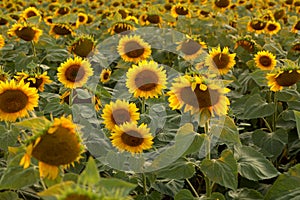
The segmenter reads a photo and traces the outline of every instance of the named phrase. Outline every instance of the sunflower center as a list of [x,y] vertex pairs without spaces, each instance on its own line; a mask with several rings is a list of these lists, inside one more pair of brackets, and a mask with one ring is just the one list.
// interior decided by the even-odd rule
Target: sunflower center
[[300,74],[296,71],[298,70],[294,70],[290,73],[287,71],[286,71],[281,74],[276,78],[276,83],[277,81],[278,85],[283,86],[290,86],[294,84],[300,80]]
[[133,58],[139,58],[142,54],[143,56],[144,51],[145,51],[144,47],[139,44],[138,42],[134,41],[130,41],[125,44],[125,48],[124,49],[126,53],[125,53],[128,57]]
[[176,8],[175,6],[175,12],[179,15],[187,15],[189,13],[188,10],[189,9],[185,9],[187,8],[181,6],[177,6]]
[[112,112],[112,114],[111,118],[114,123],[114,124],[119,125],[120,125],[126,122],[130,122],[131,121],[130,112],[129,114],[128,110],[124,109],[117,109]]
[[219,8],[227,8],[225,7],[229,6],[230,3],[229,0],[216,0],[215,3],[215,5]]
[[213,57],[213,61],[215,65],[218,69],[223,69],[227,67],[230,61],[229,56],[227,54],[219,53]]
[[299,30],[300,30],[300,21],[298,21],[294,27],[294,29]]
[[271,61],[270,57],[266,56],[261,56],[259,59],[259,63],[264,66],[267,67],[271,65],[272,63],[272,59]]
[[267,23],[259,20],[253,20],[253,22],[252,20],[250,24],[251,26],[254,30],[259,30],[257,31],[262,30],[265,28],[266,24]]
[[186,55],[192,55],[198,52],[201,47],[198,43],[192,40],[188,40],[187,42],[182,43],[180,50]]
[[82,39],[73,45],[73,52],[77,55],[81,57],[87,57],[93,49],[94,48],[94,44],[92,40],[88,39],[84,39],[86,38]]
[[157,24],[160,22],[160,17],[157,15],[149,15],[148,14],[147,19],[150,23]]
[[62,8],[59,8],[57,13],[61,15],[64,15],[69,13],[69,9],[65,7],[60,7]]
[[55,25],[53,28],[53,32],[58,35],[67,35],[71,34],[71,31],[67,28],[64,26],[59,25]]
[[6,113],[13,113],[18,112],[25,108],[28,102],[28,97],[23,91],[19,90],[7,90],[0,94],[0,110]]
[[121,23],[114,26],[114,32],[118,34],[119,33],[126,32],[124,31],[129,31],[133,29],[132,26],[125,23]]
[[33,87],[37,89],[40,87],[41,84],[42,86],[43,80],[42,78],[35,78],[35,84],[32,80],[28,80],[28,78],[27,78],[23,80],[25,81],[23,82],[28,83],[29,81],[29,84],[30,82],[29,87]]
[[300,44],[295,44],[292,48],[293,51],[299,51],[300,53]]
[[0,19],[0,23],[1,27],[2,25],[6,25],[8,22],[9,21],[1,17]]
[[61,126],[59,126],[55,132],[51,134],[46,133],[40,137],[42,138],[37,145],[33,148],[32,155],[37,159],[45,163],[53,166],[66,165],[73,163],[79,157],[81,150],[80,144],[78,140],[77,135],[73,132]]
[[27,18],[29,18],[34,16],[38,16],[37,15],[34,11],[30,11],[26,14]]
[[81,22],[81,23],[85,21],[85,17],[83,16],[79,16],[79,22]]
[[143,91],[150,91],[154,89],[155,89],[158,84],[158,81],[159,79],[156,73],[150,70],[144,70],[142,71],[136,75],[135,80],[135,84],[137,88]]
[[105,80],[109,79],[110,76],[109,73],[104,73],[103,78]]
[[276,30],[277,26],[273,24],[269,24],[267,27],[268,31],[272,31]]
[[127,145],[132,147],[136,147],[142,144],[144,140],[143,136],[138,132],[134,130],[128,130],[130,131],[123,132],[121,136],[121,139],[123,143]]
[[215,105],[219,102],[220,92],[219,94],[218,90],[208,89],[204,91],[199,89],[199,85],[198,83],[194,91],[192,90],[191,86],[182,88],[180,92],[180,96],[183,102],[195,108],[200,108],[198,109],[207,108]]
[[210,13],[210,12],[202,10],[201,9],[200,14],[204,16],[204,17],[208,17]]
[[85,76],[85,72],[84,68],[79,65],[74,64],[74,65],[69,66],[66,70],[65,72],[65,76],[68,81],[74,82],[79,81]]
[[69,194],[68,196],[63,199],[66,200],[91,200],[91,198],[85,195],[81,194]]
[[20,38],[26,41],[29,41],[33,40],[35,35],[35,31],[30,27],[22,27],[22,28],[15,30],[15,34]]

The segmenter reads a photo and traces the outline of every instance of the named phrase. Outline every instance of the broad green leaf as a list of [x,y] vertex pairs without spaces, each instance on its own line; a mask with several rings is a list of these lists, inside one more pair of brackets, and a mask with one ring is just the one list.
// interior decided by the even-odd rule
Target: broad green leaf
[[238,181],[237,177],[238,173],[238,170],[237,163],[234,157],[232,152],[229,150],[225,150],[221,153],[221,157],[217,159],[206,159],[201,162],[200,167],[201,170],[204,174],[207,177],[212,181],[217,183],[225,187],[230,188],[234,190],[237,188]]
[[269,133],[266,132],[258,129],[253,132],[252,137],[254,144],[261,148],[263,153],[266,152],[265,155],[269,157],[275,157],[275,158],[279,155],[280,155],[285,145],[288,141],[288,134],[282,129],[277,129],[275,132]]
[[155,184],[154,183],[153,188],[163,194],[168,195],[172,197],[173,197],[182,189],[184,185],[184,181],[183,180],[169,179],[165,179],[161,180],[157,180]]
[[135,198],[137,200],[157,200],[162,199],[162,194],[156,191],[151,192],[150,194],[144,195],[140,195]]
[[265,76],[265,71],[261,70],[257,70],[249,74],[249,75],[252,79],[257,85],[262,86],[266,85],[267,82]]
[[86,162],[86,167],[83,172],[79,175],[78,179],[78,183],[86,184],[91,185],[93,185],[99,182],[100,178],[97,167],[95,161],[92,157],[89,157],[89,159],[87,163]]
[[156,175],[160,178],[179,179],[183,179],[190,178],[194,175],[195,171],[194,165],[193,164],[188,162],[183,159],[180,159],[175,162],[167,167],[158,171]]
[[223,142],[228,145],[233,145],[231,144],[237,145],[241,144],[239,137],[239,134],[236,126],[234,122],[230,117],[226,116],[223,116],[217,119],[212,119],[211,122],[211,126],[210,133],[215,137],[219,138],[221,142]]
[[236,191],[230,191],[228,192],[228,196],[232,198],[234,200],[262,200],[263,198],[262,194],[255,190],[246,188],[241,188]]
[[294,115],[295,117],[297,130],[299,139],[300,139],[300,112],[295,110],[294,111]]
[[286,90],[278,91],[276,94],[276,98],[280,101],[297,101],[300,97],[299,91],[298,93],[296,90],[288,89],[284,89]]
[[245,146],[235,147],[235,152],[234,154],[236,159],[238,163],[238,170],[240,174],[240,175],[250,180],[258,181],[257,180],[269,179],[277,176],[279,173],[269,160],[268,160],[260,153],[251,147]]
[[265,196],[265,200],[271,200],[275,199],[280,200],[286,200],[295,199],[293,200],[299,199],[300,193],[300,164],[297,164],[297,165],[291,168],[290,168],[288,172],[280,175],[276,180]]
[[174,199],[177,200],[194,200],[196,199],[189,190],[185,189],[180,190],[175,196]]
[[43,117],[39,117],[26,119],[20,122],[15,123],[16,126],[21,127],[32,130],[34,132],[32,133],[37,133],[49,126],[50,126],[51,123],[46,117],[42,116]]
[[7,151],[9,146],[12,146],[16,144],[18,137],[20,133],[20,130],[17,128],[13,126],[10,130],[6,129],[4,126],[0,126],[0,149]]
[[39,196],[44,197],[49,196],[53,196],[61,194],[65,189],[70,188],[76,185],[75,184],[73,181],[64,181],[66,182],[62,182],[54,185],[41,192],[38,193]]
[[267,103],[259,94],[255,94],[249,98],[248,99],[244,104],[244,113],[242,117],[244,119],[251,119],[260,118],[272,115],[274,112],[275,108],[274,103]]
[[222,194],[218,192],[213,192],[210,197],[208,197],[205,195],[202,196],[198,199],[201,200],[226,200],[223,194]]
[[108,192],[111,194],[118,192],[119,197],[123,197],[128,195],[137,185],[124,181],[119,179],[113,178],[101,178],[100,180],[95,186],[102,190],[104,192]]
[[192,143],[185,153],[183,154],[186,155],[191,154],[197,152],[202,148],[205,146],[204,142],[209,140],[206,138],[209,137],[205,134],[196,134]]
[[3,191],[5,192],[0,192],[0,199],[3,200],[20,200],[22,199],[18,198],[18,194],[16,192],[10,191]]

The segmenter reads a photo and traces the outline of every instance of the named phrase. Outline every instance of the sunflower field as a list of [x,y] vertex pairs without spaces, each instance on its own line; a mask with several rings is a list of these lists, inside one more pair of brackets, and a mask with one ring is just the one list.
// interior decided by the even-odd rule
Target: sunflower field
[[0,200],[127,200],[131,199],[144,200],[242,200],[282,200],[299,199],[300,193],[300,0],[89,0],[1,0],[0,5]]

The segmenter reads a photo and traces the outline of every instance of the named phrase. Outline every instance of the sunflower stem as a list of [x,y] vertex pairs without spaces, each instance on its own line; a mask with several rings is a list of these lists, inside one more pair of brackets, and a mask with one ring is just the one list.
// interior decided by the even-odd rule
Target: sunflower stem
[[141,114],[144,114],[145,112],[145,98],[140,99],[142,100],[142,105]]
[[277,94],[275,91],[274,96],[274,102],[275,108],[273,118],[273,125],[272,123],[273,127],[273,131],[275,132],[276,128],[277,112],[277,110],[278,104],[277,95],[275,94]]
[[73,91],[74,93],[73,89],[70,90],[69,99],[69,107],[71,107],[73,102]]
[[[204,130],[206,135],[208,136],[208,141],[206,145],[206,159],[209,160],[211,159],[210,150],[210,144],[211,140],[209,132],[209,120],[207,120],[205,124]],[[204,177],[206,188],[206,196],[209,197],[211,196],[212,189],[211,184],[211,182],[207,176]]]
[[188,179],[185,179],[188,184],[194,193],[197,198],[199,198],[199,196],[197,192],[191,183]]
[[32,49],[34,58],[35,56],[36,58],[36,50],[35,45],[33,41],[31,41]]
[[146,177],[144,173],[142,173],[143,185],[143,189],[144,195],[147,195],[147,186],[146,182],[146,180],[147,182]]
[[47,188],[43,180],[43,178],[40,178],[40,181],[42,186],[45,191]]
[[264,118],[262,118],[265,124],[269,131],[269,132],[273,132],[273,131],[270,125],[266,119]]

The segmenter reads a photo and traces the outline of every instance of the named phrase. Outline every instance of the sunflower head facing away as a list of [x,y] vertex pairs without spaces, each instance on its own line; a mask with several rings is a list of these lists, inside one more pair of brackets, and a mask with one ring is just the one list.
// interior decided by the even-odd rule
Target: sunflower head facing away
[[84,35],[77,37],[72,43],[69,47],[69,51],[73,53],[78,56],[83,57],[87,57],[92,54],[95,49],[96,43],[93,37],[88,35]]
[[20,161],[20,165],[26,168],[30,165],[31,156],[39,161],[39,168],[40,176],[43,178],[55,179],[58,175],[60,166],[66,168],[75,163],[73,162],[79,162],[81,155],[84,151],[84,148],[82,144],[82,141],[75,125],[70,118],[63,117],[59,118],[55,118],[49,127],[45,127],[44,131],[38,135],[31,136],[34,137],[29,144],[26,149],[26,153]]
[[201,116],[204,113],[208,114],[208,117],[216,115],[219,116],[227,114],[228,108],[230,104],[229,100],[224,94],[230,91],[226,88],[222,88],[215,84],[211,83],[207,83],[202,77],[198,76],[193,77],[189,75],[185,75],[177,78],[175,80],[172,84],[171,90],[167,93],[169,96],[168,100],[169,104],[172,109],[180,109],[184,107],[184,112],[191,111],[191,114],[200,113]]
[[25,84],[24,81],[17,82],[13,80],[9,81],[3,82],[0,82],[0,120],[2,120],[14,122],[18,118],[26,117],[28,115],[28,111],[33,111],[34,107],[38,107],[38,102],[39,96],[36,89],[34,88],[29,87],[29,83]]
[[147,59],[151,54],[151,46],[146,42],[139,36],[137,35],[130,36],[124,35],[120,40],[117,48],[118,52],[122,59],[126,62],[134,62],[136,63],[143,60]]
[[146,124],[142,124],[138,126],[134,123],[129,123],[127,122],[122,125],[116,127],[110,137],[113,146],[115,146],[118,150],[122,152],[125,151],[131,152],[133,154],[138,153],[142,153],[144,149],[145,150],[152,148],[153,141],[153,137],[149,131],[150,131]]
[[106,83],[110,80],[110,76],[112,71],[109,69],[103,69],[100,75],[100,80],[102,83]]
[[234,48],[235,49],[239,47],[241,47],[250,53],[254,52],[256,50],[257,46],[256,42],[250,37],[252,36],[247,36],[239,38],[236,41]]
[[129,103],[124,100],[123,101],[119,100],[115,101],[117,102],[110,102],[110,104],[106,104],[103,110],[102,118],[104,119],[104,123],[106,128],[110,130],[112,130],[117,126],[124,124],[125,122],[129,122],[136,123],[140,119],[140,115],[138,111],[138,109],[134,103]]
[[159,97],[157,96],[162,94],[162,90],[166,88],[167,81],[166,72],[162,67],[158,67],[158,64],[154,61],[141,61],[137,65],[133,65],[128,71],[126,75],[127,76],[126,85],[129,90],[130,93],[133,93],[134,97],[138,97],[147,99],[148,98]]
[[229,51],[228,47],[224,47],[222,51],[220,47],[216,47],[218,48],[213,48],[209,53],[209,54],[206,59],[206,63],[209,67],[210,69],[214,71],[218,71],[221,75],[226,74],[227,74],[232,67],[236,64],[235,58],[236,54],[234,53],[230,54]]
[[75,57],[74,59],[70,58],[59,66],[57,70],[58,71],[57,76],[58,76],[58,80],[67,88],[75,88],[83,86],[87,81],[89,77],[93,75],[93,70],[89,61],[80,57]]
[[270,73],[268,73],[266,77],[268,81],[268,85],[270,88],[270,90],[275,92],[278,91],[282,90],[284,87],[288,87],[293,85],[297,83],[300,79],[300,69],[299,67],[297,68],[284,68],[276,70],[276,72]]
[[263,70],[273,70],[275,68],[276,64],[276,56],[271,53],[267,51],[260,51],[255,55],[254,60],[257,67]]
[[42,30],[37,28],[32,25],[30,25],[26,23],[24,24],[16,23],[7,31],[8,35],[12,36],[16,36],[21,39],[25,41],[31,41],[38,42],[39,38],[42,34],[43,32]]

